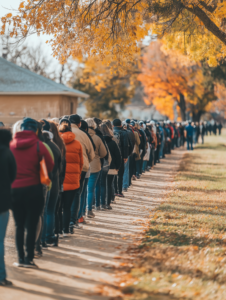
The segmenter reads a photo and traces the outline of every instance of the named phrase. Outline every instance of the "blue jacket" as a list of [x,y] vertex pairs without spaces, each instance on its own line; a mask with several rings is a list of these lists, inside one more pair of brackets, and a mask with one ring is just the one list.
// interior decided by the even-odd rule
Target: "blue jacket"
[[190,123],[189,125],[186,126],[185,129],[187,133],[187,137],[192,137],[193,136],[193,132],[194,130],[193,125],[192,127]]

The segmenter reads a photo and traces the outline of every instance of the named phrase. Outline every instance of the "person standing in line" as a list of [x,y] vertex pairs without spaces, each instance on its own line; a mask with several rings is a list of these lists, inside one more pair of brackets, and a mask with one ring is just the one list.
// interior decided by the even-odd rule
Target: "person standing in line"
[[42,136],[43,134],[44,141],[50,148],[54,156],[54,168],[53,168],[51,180],[52,180],[52,186],[50,192],[49,199],[47,207],[46,222],[46,230],[45,235],[42,240],[42,242],[46,242],[48,246],[49,245],[53,245],[57,246],[58,244],[58,239],[56,235],[55,237],[55,212],[59,194],[60,187],[59,186],[59,178],[61,171],[61,152],[57,145],[53,142],[53,134],[50,130],[50,123],[46,120],[42,120],[43,127],[43,131]]
[[8,222],[9,218],[9,210],[11,207],[11,185],[16,177],[16,170],[17,168],[15,159],[12,153],[9,148],[9,144],[12,138],[12,135],[10,131],[1,126],[0,131],[0,286],[9,286],[13,283],[6,279],[7,276],[5,267],[4,256],[4,241]]
[[192,125],[191,126],[191,121],[189,121],[189,123],[185,128],[186,133],[187,145],[187,150],[193,150],[193,139],[194,129]]
[[59,147],[61,154],[61,165],[59,177],[59,193],[55,211],[55,233],[58,237],[62,235],[63,231],[62,224],[62,207],[61,203],[63,188],[63,184],[65,176],[66,166],[66,148],[63,140],[60,136],[57,126],[59,125],[53,121],[49,121],[50,125],[50,130],[53,134],[53,142]]
[[221,122],[220,121],[218,125],[219,135],[221,135],[221,133],[222,127],[223,127]]
[[73,233],[73,229],[69,227],[71,216],[71,207],[75,196],[78,192],[80,188],[80,179],[83,167],[83,152],[81,143],[75,139],[75,134],[71,130],[70,121],[66,120],[60,123],[59,130],[60,134],[66,146],[66,168],[65,177],[63,185],[62,201],[63,211],[63,233],[66,237],[69,233]]
[[[117,175],[119,169],[121,164],[121,154],[117,144],[116,143],[113,139],[113,132],[109,129],[107,125],[103,123],[100,127],[100,129],[103,135],[108,147],[111,157],[111,161],[109,170],[106,177],[106,181],[102,181],[103,184],[102,184],[101,188],[104,189],[104,194],[106,194],[106,185],[107,187],[107,197],[106,209],[112,209],[111,205],[110,207],[112,196],[112,183],[115,175]],[[102,185],[105,184],[105,187]]]
[[81,143],[83,152],[83,159],[84,163],[83,168],[81,175],[80,182],[80,189],[76,192],[74,200],[71,209],[71,214],[70,227],[73,228],[80,229],[81,227],[78,223],[78,215],[80,207],[80,200],[85,180],[86,174],[88,172],[90,163],[94,159],[95,155],[94,149],[89,137],[86,133],[81,130],[80,131],[81,123],[81,118],[79,115],[75,114],[76,115],[71,115],[69,119],[71,123],[72,132],[75,134],[75,139]]
[[123,176],[124,172],[124,164],[127,162],[129,154],[129,149],[130,145],[127,132],[122,128],[122,123],[120,119],[114,119],[113,122],[113,132],[114,136],[117,141],[124,163],[122,161],[118,174],[118,176],[115,176],[114,182],[115,184],[115,194],[120,197],[124,197],[123,193],[122,192]]
[[202,140],[202,144],[204,144],[205,127],[203,121],[201,124],[200,122],[199,131],[201,135]]
[[105,145],[102,141],[100,137],[95,133],[96,124],[93,119],[94,118],[89,118],[85,120],[87,122],[88,126],[88,132],[92,138],[93,141],[95,145],[95,156],[91,163],[90,164],[90,177],[88,183],[88,197],[87,201],[88,206],[87,217],[92,218],[96,217],[95,216],[95,215],[92,211],[92,207],[94,199],[96,185],[99,177],[100,176],[101,166],[101,158],[103,158],[107,155],[107,151]]
[[[44,207],[44,198],[43,187],[40,181],[40,161],[44,158],[48,173],[52,171],[54,166],[54,162],[49,152],[42,142],[39,139],[37,135],[38,131],[38,122],[30,118],[25,118],[21,125],[21,132],[17,132],[10,144],[10,148],[16,160],[17,166],[17,172],[16,179],[12,185],[12,208],[16,226],[16,243],[19,259],[18,263],[13,264],[18,267],[37,268],[36,264],[33,261],[36,235],[36,231],[40,216]],[[26,246],[26,257],[24,250],[24,236],[25,228],[27,229]]]
[[197,121],[196,123],[196,142],[199,143],[199,137],[201,133],[200,130],[200,125]]

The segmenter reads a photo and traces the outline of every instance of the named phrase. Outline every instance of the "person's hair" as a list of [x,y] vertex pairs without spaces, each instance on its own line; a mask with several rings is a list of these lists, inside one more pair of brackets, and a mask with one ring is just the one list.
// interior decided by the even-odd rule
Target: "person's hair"
[[12,130],[13,137],[14,137],[16,133],[22,131],[21,129],[21,125],[23,121],[24,120],[20,120],[18,121],[13,125]]
[[109,130],[113,130],[113,127],[111,121],[109,119],[105,119],[104,121],[103,119],[103,123],[105,123],[108,127],[109,128],[111,129]]
[[106,136],[113,137],[112,131],[110,130],[106,123],[102,123],[99,128],[103,135]]
[[94,130],[97,126],[93,118],[89,118],[85,120],[87,122],[88,126],[94,128]]
[[67,124],[69,123],[63,122],[62,122],[59,127],[59,132],[63,132],[61,133],[71,131],[71,129],[69,125]]
[[50,125],[50,129],[53,134],[53,140],[59,148],[61,151],[62,155],[65,155],[66,149],[65,150],[65,145],[63,140],[59,134],[57,126],[55,122],[51,121],[49,121]]

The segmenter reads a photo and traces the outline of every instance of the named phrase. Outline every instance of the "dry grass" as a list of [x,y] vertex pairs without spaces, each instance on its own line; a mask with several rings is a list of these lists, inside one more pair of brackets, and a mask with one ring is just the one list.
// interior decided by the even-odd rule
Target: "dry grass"
[[175,188],[166,201],[154,211],[143,241],[139,248],[133,248],[133,254],[136,259],[131,270],[130,283],[124,284],[125,299],[147,299],[154,300],[185,299],[226,300],[226,294],[226,145],[226,132],[224,132],[222,137],[206,137],[206,144],[197,146],[194,151],[186,154],[181,164],[176,180]]

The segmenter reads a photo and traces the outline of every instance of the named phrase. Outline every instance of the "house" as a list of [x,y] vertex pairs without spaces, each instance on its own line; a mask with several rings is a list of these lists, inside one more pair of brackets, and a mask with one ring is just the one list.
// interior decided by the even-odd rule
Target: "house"
[[0,121],[9,126],[20,120],[24,117],[30,117],[36,119],[59,117],[65,115],[77,113],[78,102],[79,98],[88,98],[89,95],[77,90],[70,88],[39,75],[10,62],[1,57],[0,58]]

